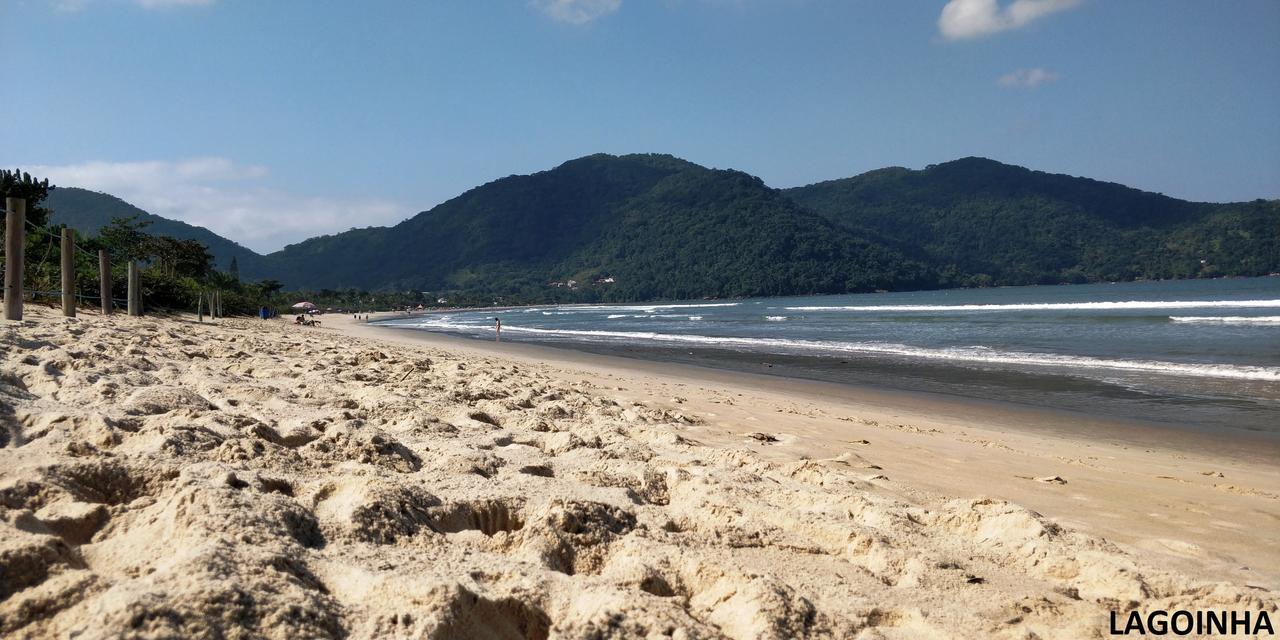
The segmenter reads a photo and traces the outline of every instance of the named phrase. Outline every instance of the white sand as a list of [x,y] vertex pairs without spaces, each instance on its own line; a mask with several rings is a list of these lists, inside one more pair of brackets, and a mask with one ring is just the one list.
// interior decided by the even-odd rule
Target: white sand
[[1004,429],[965,416],[789,390],[783,382],[753,383],[570,358],[545,364],[546,352],[505,345],[501,356],[461,343],[426,344],[330,315],[319,330],[243,319],[202,325],[171,319],[84,316],[71,322],[31,309],[28,322],[0,326],[0,630],[3,637],[742,638],[1090,637],[1104,635],[1111,609],[1278,609],[1280,475],[1272,461]]

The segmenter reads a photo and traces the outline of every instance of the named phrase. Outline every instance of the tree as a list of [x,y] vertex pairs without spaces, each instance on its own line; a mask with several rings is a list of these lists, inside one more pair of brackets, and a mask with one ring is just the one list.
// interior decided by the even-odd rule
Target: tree
[[210,299],[210,308],[211,314],[218,318],[224,315],[223,293],[234,290],[239,287],[239,282],[228,274],[214,270],[209,272],[206,277],[206,281],[210,289],[210,293],[215,294]]
[[258,287],[265,301],[269,301],[282,290],[284,285],[280,281],[268,279],[258,283]]
[[204,245],[194,240],[181,240],[166,236],[151,236],[147,242],[149,256],[155,260],[155,268],[168,277],[177,278],[192,278],[198,280],[206,279],[213,271],[213,257]]
[[267,279],[260,282],[259,286],[265,295],[271,296],[279,292],[283,288],[284,284],[276,280]]
[[[55,186],[50,185],[48,179],[36,180],[27,173],[17,170],[0,170],[0,198],[16,197],[26,199],[26,220],[34,225],[44,227],[48,222],[50,212],[40,205]],[[4,221],[0,219],[0,231],[4,230]]]
[[237,283],[240,279],[239,267],[237,258],[233,256],[229,264],[228,273]]
[[143,230],[150,225],[149,221],[141,220],[136,216],[118,217],[113,218],[111,224],[101,229],[98,238],[103,247],[108,249],[114,260],[145,260],[150,258],[155,247],[152,243],[152,237]]
[[[59,232],[55,229],[47,229],[50,211],[41,205],[53,187],[47,179],[41,180],[34,179],[29,174],[16,170],[0,170],[0,198],[22,198],[26,200],[25,219],[28,224],[42,231],[34,233],[28,228],[25,238],[25,251],[28,258],[25,263],[23,279],[34,290],[52,290],[58,276],[57,270],[50,267],[49,258],[54,256],[57,241],[48,236]],[[0,219],[0,238],[7,233],[7,215]]]

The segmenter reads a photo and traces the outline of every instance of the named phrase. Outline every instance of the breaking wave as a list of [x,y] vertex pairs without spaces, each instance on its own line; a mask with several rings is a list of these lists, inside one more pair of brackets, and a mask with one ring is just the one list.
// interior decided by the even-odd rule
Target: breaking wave
[[1169,320],[1176,323],[1207,324],[1224,324],[1266,326],[1280,326],[1280,316],[1222,316],[1218,317],[1212,316],[1170,316]]
[[1280,299],[1264,300],[1219,300],[1197,301],[1117,301],[1050,303],[978,304],[946,305],[871,305],[849,306],[789,306],[784,308],[791,311],[831,311],[910,312],[985,311],[989,312],[1051,310],[1122,310],[1220,308],[1280,308]]
[[[1108,359],[1094,357],[998,350],[980,346],[929,348],[892,343],[825,341],[771,338],[726,337],[648,332],[554,329],[512,326],[504,326],[505,332],[601,342],[649,342],[708,346],[769,353],[793,353],[825,356],[847,356],[851,354],[889,355],[928,360],[1022,366],[1142,372],[1179,376],[1280,382],[1280,368],[1270,367],[1218,364],[1180,363],[1150,360]],[[485,333],[493,328],[451,322],[448,316],[414,325],[398,325],[403,327],[453,330]]]

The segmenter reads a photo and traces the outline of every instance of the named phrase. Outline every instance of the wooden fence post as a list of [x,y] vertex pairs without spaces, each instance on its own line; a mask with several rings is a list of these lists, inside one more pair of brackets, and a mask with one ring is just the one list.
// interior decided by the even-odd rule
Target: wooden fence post
[[100,284],[100,295],[101,311],[104,316],[111,314],[113,306],[111,274],[109,257],[107,249],[99,249],[99,256]]
[[127,312],[129,316],[141,316],[139,286],[140,288],[138,267],[136,260],[130,260],[127,267],[128,279]]
[[75,261],[74,230],[64,226],[61,231],[61,291],[63,315],[67,317],[76,317],[75,287],[76,283],[75,272]]
[[25,235],[25,198],[6,198],[5,274],[4,279],[5,319],[19,321],[23,318],[23,286]]

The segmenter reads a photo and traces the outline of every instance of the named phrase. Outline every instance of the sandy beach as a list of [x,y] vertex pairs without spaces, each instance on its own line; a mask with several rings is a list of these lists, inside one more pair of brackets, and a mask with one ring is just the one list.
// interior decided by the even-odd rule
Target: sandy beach
[[496,344],[389,329],[328,314],[315,329],[275,321],[82,315],[70,320],[28,306],[27,321],[0,325],[0,630],[3,637],[452,638],[1082,638],[1107,636],[1110,612],[1196,610],[1277,612],[1280,595],[1280,468],[1271,442],[1214,442],[1213,436],[1098,422],[1061,414],[649,363],[506,343]]

